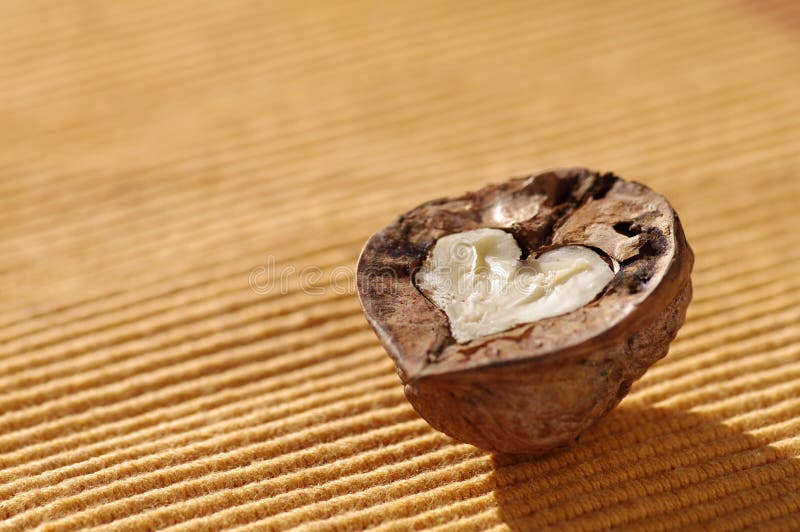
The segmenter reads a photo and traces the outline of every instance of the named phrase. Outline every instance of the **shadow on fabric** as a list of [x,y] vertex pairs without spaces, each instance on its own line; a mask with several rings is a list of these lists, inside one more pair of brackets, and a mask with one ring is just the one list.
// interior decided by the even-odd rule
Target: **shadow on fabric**
[[[669,529],[712,521],[740,527],[751,523],[794,518],[800,505],[800,460],[745,432],[747,419],[740,423],[744,428],[734,428],[706,415],[661,408],[628,406],[623,405],[582,436],[580,443],[567,450],[543,457],[531,457],[494,454],[494,494],[501,518],[512,530],[528,530],[567,524],[583,528],[633,527],[657,524]],[[754,428],[769,420],[750,421]]]

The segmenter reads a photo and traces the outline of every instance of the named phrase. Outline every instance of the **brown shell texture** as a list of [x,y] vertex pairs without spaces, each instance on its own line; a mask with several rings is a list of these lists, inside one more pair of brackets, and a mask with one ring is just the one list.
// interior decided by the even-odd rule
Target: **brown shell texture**
[[[676,213],[665,198],[641,184],[575,167],[514,179],[454,198],[430,201],[406,213],[369,239],[358,262],[357,287],[365,315],[395,363],[409,402],[433,427],[459,440],[497,452],[538,454],[571,444],[583,430],[614,408],[648,367],[667,354],[668,347],[683,322],[692,292],[690,277],[694,258]],[[565,245],[591,246],[609,258],[617,270],[614,278],[594,301],[570,313],[525,324],[460,345],[452,338],[446,314],[427,299],[414,285],[413,278],[433,244],[443,235],[485,227],[504,229],[514,235],[526,255],[535,255],[548,248]]]

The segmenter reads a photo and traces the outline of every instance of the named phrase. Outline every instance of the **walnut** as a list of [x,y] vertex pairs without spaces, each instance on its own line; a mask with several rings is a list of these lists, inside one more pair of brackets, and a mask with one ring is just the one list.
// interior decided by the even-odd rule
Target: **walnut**
[[[694,258],[676,214],[666,199],[643,185],[583,169],[564,169],[512,180],[455,198],[434,200],[413,209],[369,239],[358,262],[357,289],[367,319],[395,364],[409,402],[432,426],[457,439],[485,449],[511,453],[541,453],[570,444],[584,430],[618,404],[649,366],[664,356],[683,321],[692,292],[690,276]],[[465,279],[479,283],[456,288],[443,286],[444,281],[460,282]],[[512,295],[499,293],[513,281]]]

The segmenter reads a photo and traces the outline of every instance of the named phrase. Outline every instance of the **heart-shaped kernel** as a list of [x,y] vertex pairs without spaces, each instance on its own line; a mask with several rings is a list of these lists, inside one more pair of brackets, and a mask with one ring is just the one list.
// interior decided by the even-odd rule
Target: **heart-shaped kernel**
[[435,243],[416,278],[417,287],[447,315],[454,339],[462,343],[505,330],[517,325],[567,313],[589,303],[613,279],[613,273],[601,256],[591,249],[580,246],[565,246],[546,251],[537,257],[521,261],[521,250],[511,234],[499,229],[483,228],[444,236]]
[[[512,180],[455,198],[435,200],[419,206],[372,236],[365,246],[358,263],[357,287],[365,315],[395,364],[409,402],[432,426],[456,438],[490,450],[517,453],[540,453],[572,443],[578,434],[614,407],[649,366],[665,355],[683,320],[692,293],[690,277],[694,257],[685,239],[679,219],[665,198],[640,184],[581,169],[564,169]],[[456,235],[485,230],[507,232],[519,247],[521,255],[508,242],[481,243],[483,262],[467,248],[466,261],[477,271],[482,268],[497,269],[499,279],[512,275],[516,262],[507,258],[534,257],[541,262],[552,249],[596,249],[613,263],[613,277],[593,300],[566,312],[536,319],[533,313],[509,319],[492,315],[481,321],[480,313],[495,314],[505,307],[498,304],[496,311],[476,303],[478,330],[460,330],[472,314],[464,312],[460,317],[446,307],[459,300],[436,286],[444,277],[429,274],[439,244]],[[575,278],[573,267],[558,269]],[[491,320],[498,330],[482,327]]]

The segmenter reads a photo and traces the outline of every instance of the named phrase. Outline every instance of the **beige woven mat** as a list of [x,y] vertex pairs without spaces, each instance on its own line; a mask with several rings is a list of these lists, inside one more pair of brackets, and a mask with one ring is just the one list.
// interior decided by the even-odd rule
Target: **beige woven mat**
[[[183,529],[318,527],[407,529],[421,527],[534,529],[547,524],[579,528],[800,527],[800,9],[796,2],[677,1],[455,2],[133,2],[9,0],[0,4],[0,523],[0,529]],[[366,325],[351,289],[354,260],[367,236],[419,202],[548,167],[583,164],[647,183],[672,199],[696,252],[695,295],[686,324],[668,356],[650,371],[616,412],[589,432],[575,449],[538,461],[494,456],[435,433],[407,405],[392,365]],[[338,274],[334,285],[314,281],[315,268]]]

